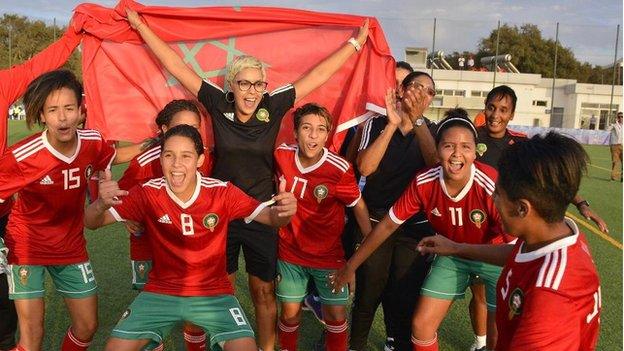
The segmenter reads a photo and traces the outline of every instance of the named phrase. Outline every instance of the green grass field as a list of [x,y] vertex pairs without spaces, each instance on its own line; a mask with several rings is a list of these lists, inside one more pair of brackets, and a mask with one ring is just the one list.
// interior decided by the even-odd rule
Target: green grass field
[[[115,323],[137,294],[131,288],[131,275],[129,267],[128,240],[124,229],[118,224],[95,231],[87,231],[88,248],[99,286],[99,314],[100,328],[96,335],[91,350],[101,350]],[[622,350],[622,250],[581,225],[588,238],[601,279],[602,291],[602,328],[598,350]],[[622,240],[622,183],[609,182],[610,166],[610,155],[608,147],[596,146],[587,146],[586,149],[590,155],[592,164],[579,192],[591,203],[591,207],[605,219],[610,229],[609,235],[621,244]],[[467,299],[454,304],[439,332],[440,350],[467,350],[472,342],[472,333],[467,315]],[[46,335],[43,350],[57,350],[70,321],[63,302],[48,279],[46,287]],[[321,327],[311,315],[305,312],[300,333],[300,350],[312,350],[313,344],[321,332]],[[383,350],[385,334],[381,312],[378,311],[369,339],[369,350]],[[237,287],[237,295],[248,317],[253,321],[254,317],[253,308],[247,289],[246,276],[243,272],[239,272]],[[9,143],[11,144],[29,134],[23,121],[9,121]],[[179,329],[166,341],[165,350],[184,350]],[[114,167],[114,174],[117,179],[126,167]],[[569,212],[578,217],[578,213],[572,205]]]

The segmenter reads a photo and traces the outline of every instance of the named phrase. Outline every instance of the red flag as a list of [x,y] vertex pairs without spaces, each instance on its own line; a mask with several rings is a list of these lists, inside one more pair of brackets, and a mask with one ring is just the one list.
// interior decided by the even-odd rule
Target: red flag
[[[321,61],[342,46],[350,37],[355,36],[365,18],[357,16],[321,13],[279,8],[257,7],[211,7],[195,8],[147,7],[132,1],[122,1],[114,10],[91,4],[82,4],[75,9],[75,16],[87,34],[83,40],[83,73],[88,112],[87,126],[101,131],[107,139],[137,142],[156,133],[154,119],[158,111],[171,100],[177,98],[194,98],[171,76],[166,72],[125,19],[125,7],[138,11],[150,28],[172,47],[201,76],[223,87],[225,67],[234,57],[247,54],[258,58],[267,66],[267,78],[270,90],[295,81]],[[361,51],[349,58],[345,65],[326,83],[297,104],[316,102],[327,107],[334,117],[335,134],[330,143],[333,150],[340,148],[346,129],[370,117],[373,111],[383,111],[385,89],[394,86],[394,62],[379,23],[371,18],[369,39]],[[293,140],[292,118],[286,117],[278,141]]]

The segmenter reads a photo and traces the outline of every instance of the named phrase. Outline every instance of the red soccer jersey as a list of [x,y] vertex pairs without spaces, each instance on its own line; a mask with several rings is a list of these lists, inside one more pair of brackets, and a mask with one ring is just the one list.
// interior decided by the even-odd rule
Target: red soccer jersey
[[599,278],[584,236],[573,221],[566,218],[566,223],[573,230],[574,235],[566,237],[532,252],[522,253],[524,242],[519,239],[500,276],[497,286],[497,311],[496,315],[498,334],[497,351],[516,350],[542,350],[555,351],[594,350],[598,340],[601,306]]
[[502,243],[507,241],[503,232],[500,216],[496,208],[492,197],[497,176],[496,170],[482,163],[475,162],[471,168],[470,178],[467,184],[457,196],[451,197],[447,192],[443,176],[443,171],[441,166],[432,167],[416,176],[407,189],[392,207],[389,212],[390,217],[396,224],[401,224],[410,217],[422,210],[426,214],[429,221],[436,232],[456,242],[476,244],[493,243]]
[[[158,178],[163,176],[160,159],[162,145],[159,143],[151,147],[146,150],[132,159],[128,167],[121,178],[118,182],[120,188],[124,190],[129,190],[136,185],[143,184],[151,179]],[[152,260],[152,251],[146,235],[130,235],[130,256],[132,260]],[[204,149],[205,160],[199,170],[202,175],[209,177],[212,165],[210,149]]]
[[10,251],[8,259],[10,264],[53,265],[62,265],[82,262],[88,259],[83,231],[84,210],[87,182],[94,172],[109,168],[116,151],[104,141],[99,132],[92,130],[78,130],[78,143],[74,155],[70,157],[65,156],[57,151],[48,143],[46,132],[38,133],[12,146],[0,159],[0,201],[18,192],[17,199],[10,214],[5,241]]
[[180,296],[210,296],[234,293],[227,276],[226,265],[226,240],[228,223],[232,220],[247,216],[247,220],[252,220],[265,205],[248,196],[235,186],[230,183],[211,178],[203,177],[198,172],[198,181],[194,194],[188,202],[181,202],[169,189],[164,178],[153,179],[142,185],[133,187],[127,196],[123,198],[123,203],[110,209],[117,221],[130,220],[142,223],[146,230],[154,254],[153,267],[149,274],[144,291]]
[[287,226],[280,228],[280,235],[278,256],[281,260],[308,267],[326,269],[340,268],[345,260],[341,237],[344,227],[345,205],[351,207],[355,205],[362,196],[356,182],[353,169],[347,161],[324,148],[322,158],[315,164],[306,168],[301,165],[297,155],[298,147],[282,144],[274,153],[278,177],[285,179],[287,183],[286,188],[298,198],[297,211]]

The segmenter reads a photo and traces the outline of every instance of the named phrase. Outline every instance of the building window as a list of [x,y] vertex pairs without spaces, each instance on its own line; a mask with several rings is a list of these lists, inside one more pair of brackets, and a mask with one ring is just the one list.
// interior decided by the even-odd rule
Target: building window
[[533,100],[533,106],[547,107],[545,106],[547,106],[547,101],[541,100]]

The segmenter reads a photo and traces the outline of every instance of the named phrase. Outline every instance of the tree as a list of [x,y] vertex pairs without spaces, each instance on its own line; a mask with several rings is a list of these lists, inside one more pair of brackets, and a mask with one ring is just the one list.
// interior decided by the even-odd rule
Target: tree
[[[15,65],[25,61],[44,49],[54,41],[55,32],[57,40],[64,33],[65,28],[48,25],[44,22],[39,20],[33,21],[26,17],[13,14],[4,14],[0,21],[0,69],[4,69],[9,68],[9,65]],[[68,61],[64,67],[72,71],[80,78],[81,76],[81,69],[80,54],[77,49]],[[11,49],[9,51],[9,41],[11,45]]]
[[[556,44],[554,40],[543,38],[541,32],[537,26],[532,24],[526,24],[519,27],[505,24],[500,27],[499,47],[498,54],[511,54],[513,63],[520,72],[540,74],[544,77],[552,77],[554,64],[555,50],[557,44],[557,78],[575,79],[582,83],[593,83],[602,84],[603,71],[601,67],[579,62],[575,57],[571,49],[564,47],[560,43]],[[496,40],[498,31],[494,29],[488,37],[480,40],[476,61],[482,57],[495,55],[496,49]]]

